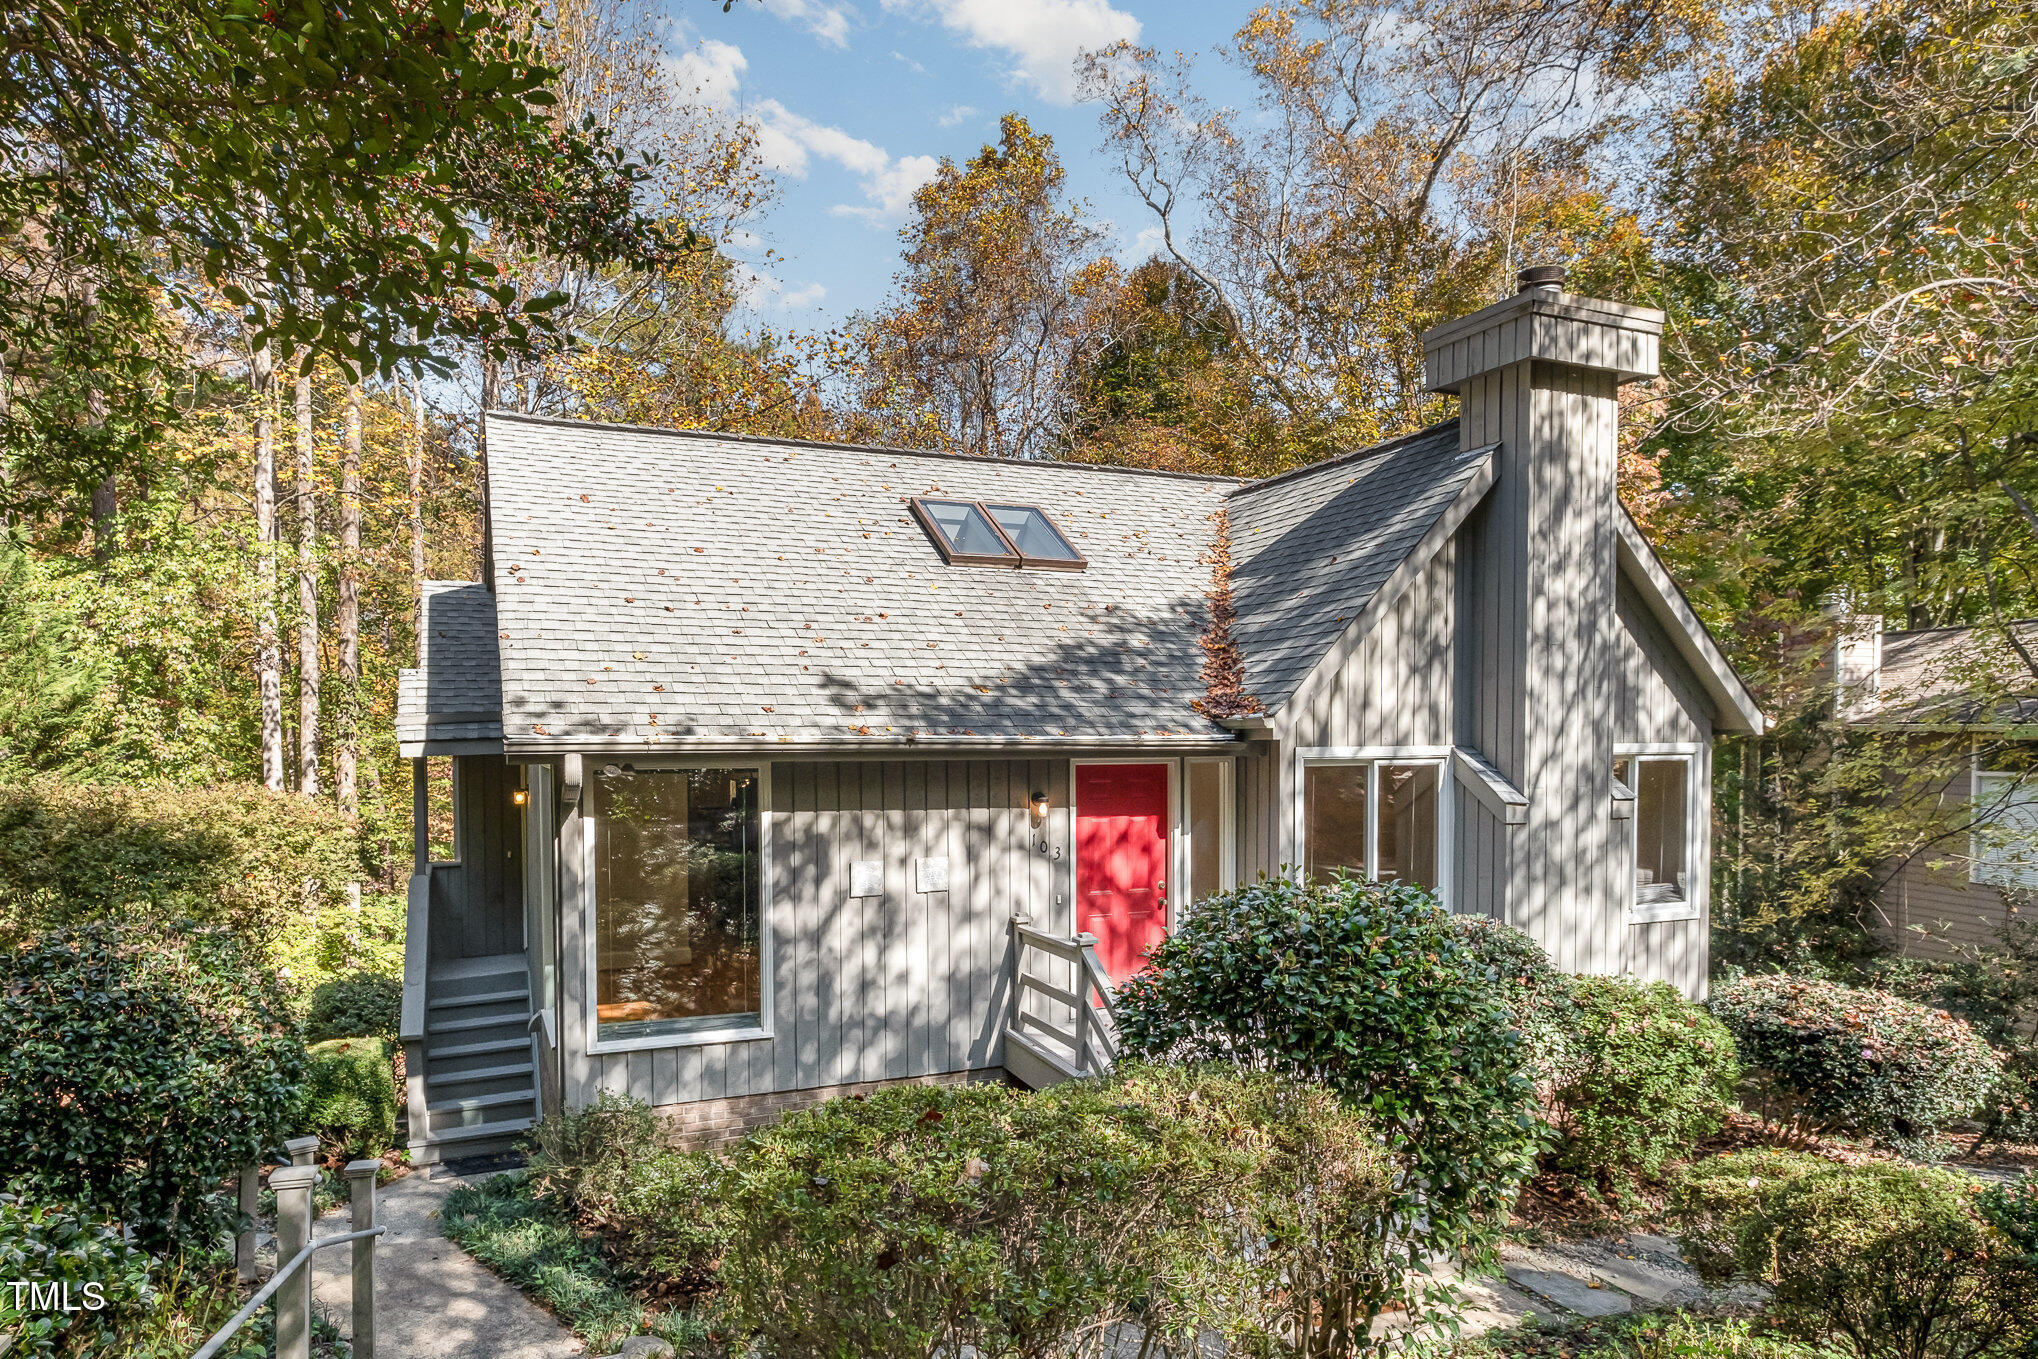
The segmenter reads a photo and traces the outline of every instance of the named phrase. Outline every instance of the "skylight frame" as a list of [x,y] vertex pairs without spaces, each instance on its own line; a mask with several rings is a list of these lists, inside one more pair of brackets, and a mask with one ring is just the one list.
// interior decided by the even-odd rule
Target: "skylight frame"
[[[1087,559],[1043,507],[1030,503],[1000,500],[991,502],[957,496],[909,497],[909,508],[946,564],[1031,569],[1081,571],[1087,569]],[[927,507],[927,503],[968,505],[983,519],[1007,550],[1006,554],[995,555],[962,552],[954,549],[947,534]],[[1069,559],[1032,556],[1022,552],[991,511],[992,504],[1008,510],[1025,510],[1038,513],[1073,556]]]

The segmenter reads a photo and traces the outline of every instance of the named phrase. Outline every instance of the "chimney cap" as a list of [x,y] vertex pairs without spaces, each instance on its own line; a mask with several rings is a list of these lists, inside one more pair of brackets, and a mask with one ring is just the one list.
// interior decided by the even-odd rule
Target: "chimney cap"
[[1547,264],[1524,268],[1517,272],[1518,291],[1525,292],[1541,287],[1551,287],[1561,291],[1566,278],[1567,268],[1561,264]]

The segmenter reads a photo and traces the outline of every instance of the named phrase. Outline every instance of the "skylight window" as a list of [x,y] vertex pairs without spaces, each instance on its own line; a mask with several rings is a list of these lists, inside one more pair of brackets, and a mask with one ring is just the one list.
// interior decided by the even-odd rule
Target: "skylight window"
[[1040,508],[1033,506],[953,500],[914,498],[910,503],[914,513],[948,564],[1008,566],[1071,570],[1083,570],[1087,562]]

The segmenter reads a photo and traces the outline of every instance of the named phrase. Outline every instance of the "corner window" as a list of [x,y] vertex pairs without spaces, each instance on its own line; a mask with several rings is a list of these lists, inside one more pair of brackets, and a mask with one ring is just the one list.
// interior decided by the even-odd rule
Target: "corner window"
[[985,565],[1073,570],[1083,570],[1087,562],[1040,508],[1034,506],[914,497],[909,503],[913,513],[948,565]]
[[1971,881],[2007,889],[2038,889],[2038,776],[2009,772],[1977,771],[1974,777]]
[[609,766],[592,781],[593,983],[597,1042],[623,1042],[761,1027],[763,1018],[761,770],[754,768],[714,768],[632,771]]
[[1634,907],[1675,906],[1690,903],[1690,808],[1689,793],[1691,758],[1682,755],[1671,757],[1625,757],[1615,760],[1614,777],[1634,793],[1632,824],[1634,837]]
[[1408,882],[1434,890],[1441,889],[1442,826],[1441,805],[1443,764],[1434,761],[1404,762],[1388,759],[1375,761],[1310,762],[1304,768],[1304,844],[1306,873],[1313,878],[1325,878],[1339,869],[1370,880]]

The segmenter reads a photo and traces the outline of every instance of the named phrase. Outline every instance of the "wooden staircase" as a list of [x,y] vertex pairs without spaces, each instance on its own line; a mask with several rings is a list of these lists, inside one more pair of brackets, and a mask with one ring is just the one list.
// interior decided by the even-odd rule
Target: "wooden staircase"
[[1024,918],[1013,921],[1013,972],[1010,1009],[1005,1027],[1005,1068],[1012,1077],[1033,1089],[1107,1072],[1118,1057],[1114,986],[1095,954],[1096,937],[1084,933],[1065,939],[1033,930]]
[[422,1082],[423,1121],[420,1128],[415,1105],[409,1145],[415,1165],[512,1150],[537,1117],[537,1093],[531,1029],[532,1015],[526,960],[521,953],[443,963],[430,971],[426,985]]

